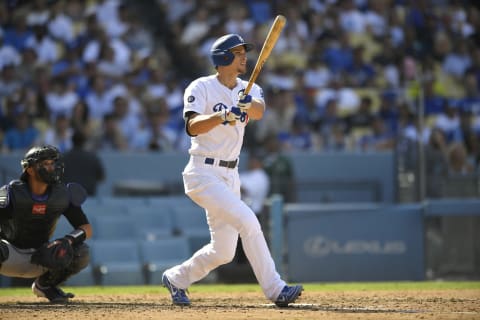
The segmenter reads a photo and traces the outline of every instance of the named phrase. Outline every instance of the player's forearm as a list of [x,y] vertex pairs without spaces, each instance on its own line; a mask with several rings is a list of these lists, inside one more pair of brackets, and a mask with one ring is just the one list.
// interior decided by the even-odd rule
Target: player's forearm
[[251,107],[246,111],[250,119],[255,120],[260,120],[263,116],[265,110],[265,106],[262,100],[253,99]]
[[92,237],[92,228],[90,224],[85,224],[80,226],[79,225],[79,229],[82,229],[84,231],[86,235],[86,239],[88,239]]
[[192,135],[197,135],[202,134],[208,132],[217,126],[223,123],[223,120],[216,114],[212,114],[208,115],[197,115],[194,117],[190,118],[188,125],[188,132]]

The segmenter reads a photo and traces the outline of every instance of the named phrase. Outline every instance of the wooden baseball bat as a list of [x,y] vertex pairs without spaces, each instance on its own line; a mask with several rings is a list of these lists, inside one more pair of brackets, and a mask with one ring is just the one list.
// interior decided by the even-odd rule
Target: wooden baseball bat
[[284,27],[286,22],[286,18],[282,15],[277,15],[268,33],[260,53],[253,71],[244,92],[245,96],[249,93],[251,89],[262,69],[264,64],[270,55]]

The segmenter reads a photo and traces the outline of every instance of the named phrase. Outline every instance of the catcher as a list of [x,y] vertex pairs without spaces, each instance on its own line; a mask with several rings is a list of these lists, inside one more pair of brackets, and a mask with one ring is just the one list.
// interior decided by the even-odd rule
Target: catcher
[[[89,249],[84,240],[91,237],[92,229],[88,220],[81,207],[87,196],[85,190],[78,184],[71,183],[67,184],[62,184],[63,166],[58,149],[49,145],[30,148],[21,161],[23,169],[20,180],[15,180],[0,188],[0,274],[8,277],[36,278],[32,285],[32,290],[35,295],[46,298],[52,303],[65,303],[75,296],[71,293],[67,293],[61,290],[58,286],[71,276],[79,272],[89,264]],[[50,241],[56,226],[57,221],[62,214],[68,219],[74,230],[62,238]]]

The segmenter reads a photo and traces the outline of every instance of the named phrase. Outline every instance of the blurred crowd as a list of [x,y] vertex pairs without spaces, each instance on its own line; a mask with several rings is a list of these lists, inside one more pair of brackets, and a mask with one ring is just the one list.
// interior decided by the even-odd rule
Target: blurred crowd
[[72,148],[71,138],[74,132],[81,132],[87,136],[86,148],[93,151],[117,150],[127,152],[185,152],[189,146],[182,119],[183,89],[193,78],[215,72],[209,60],[211,43],[225,33],[238,33],[257,47],[249,56],[249,68],[252,69],[272,21],[278,13],[286,16],[287,24],[257,82],[263,87],[268,109],[263,119],[248,126],[245,147],[249,149],[262,149],[274,138],[280,150],[301,152],[322,151],[368,151],[407,149],[420,142],[424,144],[427,155],[445,164],[445,171],[472,172],[477,170],[480,151],[480,10],[476,1],[458,0],[243,0],[229,1],[207,0],[159,0],[153,1],[83,0],[4,0],[0,6],[0,144],[2,153],[21,151],[36,143],[54,144],[64,152]]

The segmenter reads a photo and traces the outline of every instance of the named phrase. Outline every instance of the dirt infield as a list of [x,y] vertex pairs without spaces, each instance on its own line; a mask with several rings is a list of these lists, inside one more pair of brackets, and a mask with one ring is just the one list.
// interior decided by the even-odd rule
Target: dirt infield
[[182,308],[172,306],[166,291],[160,288],[157,293],[142,295],[95,296],[79,295],[68,305],[51,305],[33,296],[0,297],[0,319],[34,319],[38,320],[89,319],[114,320],[133,319],[187,319],[191,320],[244,319],[320,319],[325,320],[336,319],[419,319],[426,320],[459,319],[480,319],[480,290],[428,290],[416,291],[412,290],[396,291],[346,291],[304,292],[300,300],[291,307],[282,309],[274,307],[258,292],[235,294],[216,293],[200,294],[195,292],[191,293],[192,306]]

